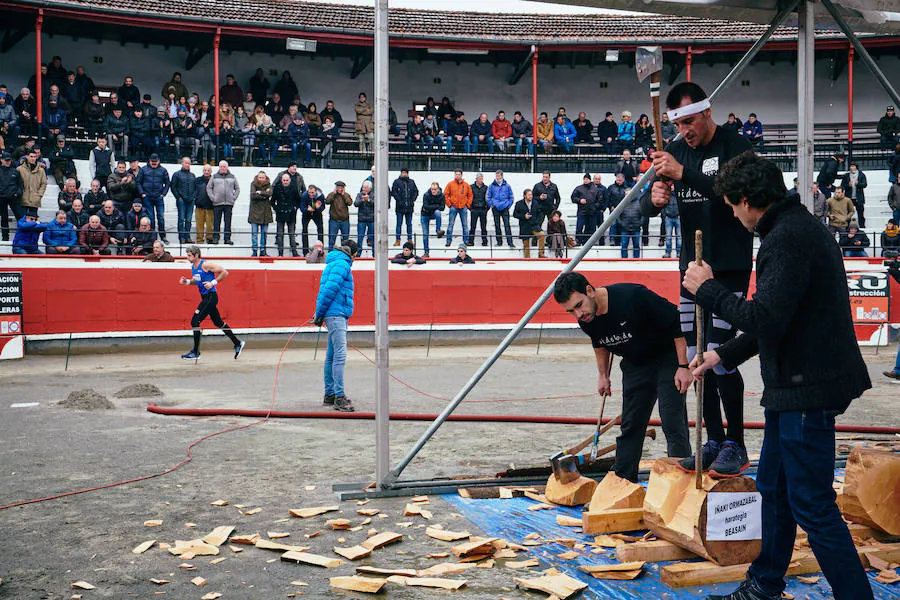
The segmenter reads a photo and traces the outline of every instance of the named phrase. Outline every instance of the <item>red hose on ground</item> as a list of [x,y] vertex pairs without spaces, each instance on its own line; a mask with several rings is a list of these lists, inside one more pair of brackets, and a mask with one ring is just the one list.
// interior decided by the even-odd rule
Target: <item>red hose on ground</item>
[[[283,418],[373,420],[376,414],[372,412],[345,413],[334,411],[283,411],[251,409],[213,409],[167,408],[152,404],[146,409],[152,413],[170,416],[229,416]],[[451,414],[447,420],[452,421],[551,424],[596,425],[596,419],[584,417],[529,415],[521,415]],[[836,425],[835,430],[842,433],[877,434],[889,435],[900,434],[900,428],[896,427],[853,425]],[[390,418],[397,421],[434,421],[439,415],[427,413],[391,413]],[[765,424],[761,422],[745,422],[745,429],[763,429]],[[660,426],[661,422],[657,419],[651,419],[649,425]],[[689,426],[695,426],[695,421],[689,421]],[[604,423],[608,423],[612,419],[604,419]]]

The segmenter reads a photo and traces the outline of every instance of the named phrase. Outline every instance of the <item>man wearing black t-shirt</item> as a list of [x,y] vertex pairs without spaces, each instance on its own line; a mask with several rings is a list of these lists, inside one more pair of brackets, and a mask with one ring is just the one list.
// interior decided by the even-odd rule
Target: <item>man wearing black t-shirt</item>
[[669,457],[684,457],[691,453],[684,395],[692,384],[692,376],[687,367],[687,344],[679,326],[679,315],[676,307],[644,286],[624,283],[598,288],[591,286],[583,275],[574,272],[561,275],[554,285],[554,299],[577,319],[580,327],[591,338],[599,371],[598,392],[603,395],[611,394],[609,371],[610,354],[618,354],[623,375],[623,401],[621,431],[618,437],[614,471],[619,477],[636,482],[642,451],[644,434],[657,399]]
[[[716,125],[712,118],[709,101],[704,91],[694,83],[684,82],[673,87],[666,99],[668,113],[682,137],[668,145],[665,152],[654,153],[653,166],[658,176],[668,180],[655,182],[649,197],[642,198],[643,216],[655,216],[670,200],[673,183],[678,206],[684,241],[680,265],[682,278],[689,262],[695,259],[694,237],[697,230],[703,231],[703,258],[711,267],[717,280],[742,299],[746,297],[752,268],[752,234],[735,218],[722,197],[714,192],[713,184],[720,167],[749,148],[750,143],[737,132]],[[703,401],[703,413],[708,439],[702,454],[702,468],[715,477],[736,477],[749,465],[743,434],[743,402],[744,384],[740,372],[720,365],[707,375]],[[694,296],[682,286],[680,296],[681,328],[688,342],[688,358],[696,355],[695,308]],[[705,330],[707,334],[706,350],[712,351],[733,338],[736,332],[732,325],[717,315],[708,313]],[[695,470],[695,459],[691,456],[681,461],[678,466],[687,471]],[[721,403],[728,425],[727,432],[723,425]]]

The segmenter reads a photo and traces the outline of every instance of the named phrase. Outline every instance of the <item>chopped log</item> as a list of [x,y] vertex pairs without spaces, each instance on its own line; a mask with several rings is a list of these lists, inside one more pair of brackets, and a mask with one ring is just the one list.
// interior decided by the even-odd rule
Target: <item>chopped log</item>
[[333,568],[344,564],[344,561],[306,552],[288,551],[281,555],[281,559],[285,561],[309,564],[326,568]]
[[216,546],[221,546],[228,538],[234,530],[235,526],[218,526],[211,532],[201,539],[206,543]]
[[401,541],[403,537],[403,535],[392,532],[384,532],[373,536],[364,541],[360,544],[362,547],[374,550],[389,544]]
[[852,449],[846,465],[843,493],[838,496],[838,504],[845,517],[853,522],[873,527],[892,535],[900,535],[900,509],[897,502],[900,497],[900,454],[874,448],[859,446]]
[[544,496],[552,503],[565,506],[579,506],[588,502],[597,486],[597,482],[595,480],[582,476],[568,483],[563,483],[558,480],[555,475],[551,474],[547,482]]
[[357,560],[371,555],[372,550],[358,545],[357,546],[347,547],[334,547],[332,551],[349,560]]
[[582,527],[585,534],[631,531],[645,529],[643,508],[623,508],[596,512],[589,511],[582,514]]
[[386,583],[385,579],[363,577],[362,576],[350,576],[332,577],[329,581],[331,587],[351,591],[367,593],[378,593]]
[[619,477],[613,472],[609,472],[597,486],[590,500],[589,512],[597,512],[614,509],[637,508],[642,508],[645,496],[644,488],[640,485]]
[[755,481],[746,476],[716,481],[704,474],[702,489],[696,489],[695,474],[680,471],[674,458],[664,458],[656,461],[652,469],[644,504],[644,520],[646,525],[654,534],[721,566],[750,563],[761,551],[761,540],[712,541],[706,539],[708,494],[714,492],[756,492]]
[[562,573],[558,573],[553,575],[545,575],[541,577],[533,578],[515,578],[516,584],[524,589],[542,591],[561,600],[565,600],[588,587],[586,583]]
[[695,558],[695,554],[676,545],[666,540],[655,540],[631,543],[621,543],[616,546],[616,558],[623,562],[645,561],[650,562],[662,562]]

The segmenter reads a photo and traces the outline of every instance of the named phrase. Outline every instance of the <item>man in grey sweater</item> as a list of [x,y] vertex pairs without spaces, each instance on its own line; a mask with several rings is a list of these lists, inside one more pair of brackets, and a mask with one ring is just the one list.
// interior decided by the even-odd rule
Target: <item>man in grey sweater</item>
[[233,245],[231,234],[232,210],[240,192],[240,188],[236,177],[230,172],[228,162],[223,160],[219,164],[218,172],[213,175],[207,184],[207,193],[212,202],[214,215],[213,236],[212,244],[218,244],[220,231],[224,218],[224,244]]

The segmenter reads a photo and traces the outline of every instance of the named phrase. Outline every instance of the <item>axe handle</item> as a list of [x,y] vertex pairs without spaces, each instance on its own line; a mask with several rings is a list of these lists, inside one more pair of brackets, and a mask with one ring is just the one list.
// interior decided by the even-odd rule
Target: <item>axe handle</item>
[[[616,449],[617,445],[618,444],[614,443],[602,448],[598,449],[596,456],[598,458],[607,454],[608,454]],[[655,430],[649,427],[645,433],[645,437],[655,437]]]
[[[603,414],[604,414],[607,395],[603,394],[601,402],[601,408],[596,430],[593,439],[591,455],[593,459],[596,455],[596,452],[601,434]],[[607,370],[607,379],[610,378],[613,365],[615,359],[613,354],[610,353]]]
[[[573,455],[578,454],[592,443],[597,432],[595,432],[581,442],[571,448],[567,449],[565,453]],[[616,425],[621,423],[621,415],[619,415],[612,419],[602,426],[599,431],[599,435],[603,435]]]
[[[703,418],[703,400],[705,389],[705,373],[697,381],[695,386],[696,398],[695,454],[695,485],[698,490],[703,488],[702,440]],[[695,308],[697,351],[698,364],[702,365],[704,360],[705,336],[705,311],[695,299]],[[695,260],[698,265],[703,265],[703,237],[702,232],[699,228],[695,233]]]
[[655,142],[657,150],[663,150],[663,144],[661,132],[660,92],[661,86],[660,78],[662,73],[658,71],[650,74],[650,93]]

